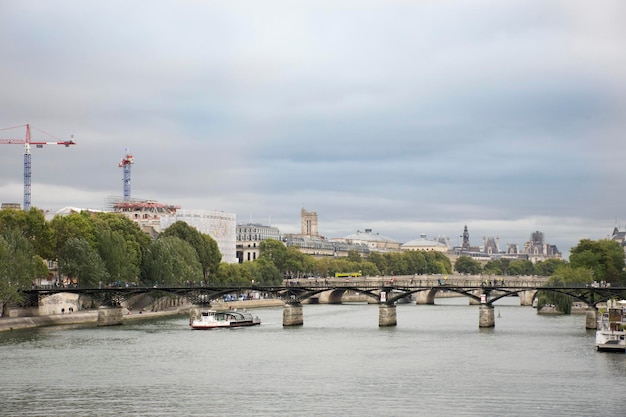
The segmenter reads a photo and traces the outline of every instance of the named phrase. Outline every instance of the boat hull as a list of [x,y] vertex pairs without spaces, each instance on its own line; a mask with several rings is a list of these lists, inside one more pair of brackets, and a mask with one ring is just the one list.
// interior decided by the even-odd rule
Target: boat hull
[[626,343],[625,336],[623,332],[609,334],[601,332],[596,332],[596,343],[595,343],[597,351],[607,351],[626,352]]
[[608,300],[607,307],[598,318],[598,322],[596,334],[595,344],[597,351],[605,351],[626,352],[626,300],[617,301],[615,300]]
[[252,326],[261,325],[260,321],[255,321],[251,322],[246,322],[228,323],[220,324],[214,323],[192,322],[191,327],[194,330],[207,330],[225,328],[247,327]]
[[199,317],[192,319],[189,326],[194,330],[207,330],[225,328],[229,328],[246,327],[260,325],[262,321],[257,317],[253,317],[250,313],[244,312],[233,311],[219,312],[211,310],[207,310],[201,312]]

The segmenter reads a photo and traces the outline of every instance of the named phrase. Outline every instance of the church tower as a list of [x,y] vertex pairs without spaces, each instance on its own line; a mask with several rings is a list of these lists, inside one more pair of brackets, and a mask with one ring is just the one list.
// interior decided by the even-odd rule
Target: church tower
[[301,211],[301,235],[303,235],[311,237],[315,237],[319,236],[318,231],[318,218],[316,212],[309,212],[302,208]]
[[467,251],[471,250],[470,249],[469,233],[468,230],[467,225],[465,225],[462,237],[462,249]]

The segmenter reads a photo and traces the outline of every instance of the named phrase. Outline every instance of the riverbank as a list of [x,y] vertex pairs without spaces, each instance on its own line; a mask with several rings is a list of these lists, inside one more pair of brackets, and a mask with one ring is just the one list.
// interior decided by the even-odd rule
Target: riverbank
[[[93,310],[82,310],[64,314],[58,314],[43,316],[19,317],[6,317],[0,318],[0,332],[30,328],[42,327],[60,325],[97,323],[98,315],[98,309]],[[162,316],[189,315],[190,304],[184,306],[168,308],[160,311],[140,310],[139,312],[124,310],[123,321],[129,321],[148,319]],[[235,309],[247,309],[284,306],[284,302],[276,299],[262,299],[260,300],[249,300],[243,301],[221,302],[215,303],[211,305],[212,309],[220,310]]]

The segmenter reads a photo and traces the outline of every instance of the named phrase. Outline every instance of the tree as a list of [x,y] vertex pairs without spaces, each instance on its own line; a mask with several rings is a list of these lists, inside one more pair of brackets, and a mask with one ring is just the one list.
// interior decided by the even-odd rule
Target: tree
[[97,252],[86,239],[73,237],[68,239],[59,254],[59,273],[68,277],[82,287],[94,287],[102,283],[108,282],[110,276],[106,269],[105,263]]
[[239,264],[235,264],[221,263],[219,267],[216,275],[216,279],[219,283],[229,285],[247,285],[251,284],[252,279],[252,275],[250,269]]
[[123,281],[135,281],[139,273],[139,268],[138,261],[135,257],[136,253],[129,250],[127,242],[124,238],[121,233],[105,229],[96,231],[98,253],[103,261],[111,281],[120,283]]
[[375,265],[377,269],[378,269],[380,274],[384,274],[384,272],[388,269],[386,260],[382,254],[378,252],[369,252],[371,253],[367,256],[367,260]]
[[621,284],[626,283],[624,268],[624,252],[621,246],[616,241],[608,240],[593,241],[588,239],[579,240],[579,244],[571,250],[570,259],[570,263],[574,268],[579,267],[590,268],[596,281],[603,281],[615,284]]
[[[101,231],[105,230],[110,231],[114,239],[121,237],[123,241],[125,257],[122,261],[126,272],[121,273],[122,278],[128,280],[133,280],[137,277],[142,261],[143,251],[152,243],[152,239],[145,233],[141,229],[138,224],[120,213],[92,213],[90,218],[94,224],[96,231]],[[110,270],[111,276],[116,276],[118,272]],[[101,241],[96,233],[97,242],[95,244],[100,245]],[[109,265],[105,258],[108,268]]]
[[427,263],[427,272],[431,274],[447,274],[452,273],[452,267],[450,259],[442,253],[437,251],[430,251],[425,254],[426,259]]
[[510,259],[494,259],[496,260],[491,260],[487,262],[483,269],[483,273],[495,275],[508,275],[508,268],[511,261]]
[[263,285],[274,285],[281,284],[283,277],[279,270],[270,262],[264,259],[258,259],[254,262],[258,267],[260,274],[260,278],[257,278],[256,282]]
[[[546,281],[545,286],[559,287],[560,286],[566,286],[574,284],[580,285],[589,283],[593,281],[593,275],[590,269],[583,267],[575,267],[570,264],[565,263],[556,269],[553,275]],[[572,297],[566,294],[550,291],[540,290],[537,295],[537,307],[538,311],[546,305],[550,304],[554,305],[557,310],[565,314],[570,314],[573,301]]]
[[539,276],[548,277],[552,275],[556,270],[559,267],[567,263],[561,259],[551,258],[543,261],[537,262],[534,266],[534,273]]
[[199,261],[201,265],[204,279],[207,280],[210,274],[217,271],[222,257],[216,242],[209,235],[200,233],[197,229],[182,221],[177,221],[162,232],[160,236],[166,237],[171,236],[177,237],[190,244],[192,248],[196,251]]
[[50,259],[54,256],[52,233],[48,223],[45,219],[43,212],[35,208],[31,208],[28,212],[22,210],[12,209],[4,209],[0,210],[0,233],[6,230],[12,229],[19,230],[23,237],[27,239],[33,247],[34,253],[45,259]]
[[11,229],[5,229],[0,235],[0,301],[7,302],[18,302],[22,301],[22,296],[20,290],[31,288],[33,280],[41,270],[41,265],[36,264],[42,259],[34,254],[34,250],[28,239],[22,235],[18,229],[13,228]]
[[512,260],[509,264],[507,272],[510,276],[516,275],[520,276],[521,275],[525,275],[527,276],[534,275],[534,266],[532,262],[528,260]]
[[50,222],[50,226],[52,230],[52,237],[54,250],[58,257],[63,251],[67,241],[73,238],[85,240],[93,248],[95,248],[96,240],[94,229],[94,222],[92,221],[88,212],[83,211],[79,213],[75,213],[65,216],[56,215]]
[[404,252],[403,256],[406,260],[408,270],[405,272],[408,274],[424,274],[427,269],[427,264],[426,257],[423,251],[408,251]]
[[144,266],[142,269],[142,281],[146,284],[150,285],[169,286],[175,286],[184,285],[202,280],[203,278],[202,266],[198,258],[197,252],[189,243],[175,236],[160,236],[146,251],[144,258]]
[[482,273],[482,268],[481,263],[471,258],[470,256],[462,255],[455,261],[454,269],[458,272],[462,274],[467,274],[476,275]]
[[261,242],[259,246],[259,259],[264,259],[268,261],[273,263],[278,270],[282,273],[285,273],[287,271],[287,267],[288,253],[287,248],[282,242],[272,239],[266,239]]
[[362,259],[360,253],[356,250],[349,250],[348,252],[348,256],[347,256],[350,261],[357,263],[361,262]]

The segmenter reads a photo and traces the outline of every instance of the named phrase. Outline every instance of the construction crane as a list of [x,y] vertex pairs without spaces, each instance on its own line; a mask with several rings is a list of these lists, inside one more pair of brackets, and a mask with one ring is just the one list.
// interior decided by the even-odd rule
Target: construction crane
[[[67,147],[76,143],[72,140],[67,141],[45,142],[41,142],[31,141],[31,129],[29,124],[18,126],[2,129],[1,130],[5,130],[26,127],[26,134],[25,139],[10,138],[8,139],[0,139],[0,144],[24,144],[24,197],[23,207],[25,211],[29,211],[31,207],[31,160],[30,145],[34,145],[38,148],[43,148],[44,145],[63,145]],[[43,133],[52,136],[45,132],[41,131]],[[71,137],[73,140],[73,135]]]
[[123,201],[129,201],[131,197],[131,189],[130,185],[131,181],[131,165],[134,164],[134,157],[127,152],[129,152],[128,148],[125,148],[126,155],[122,159],[118,166],[123,168]]

